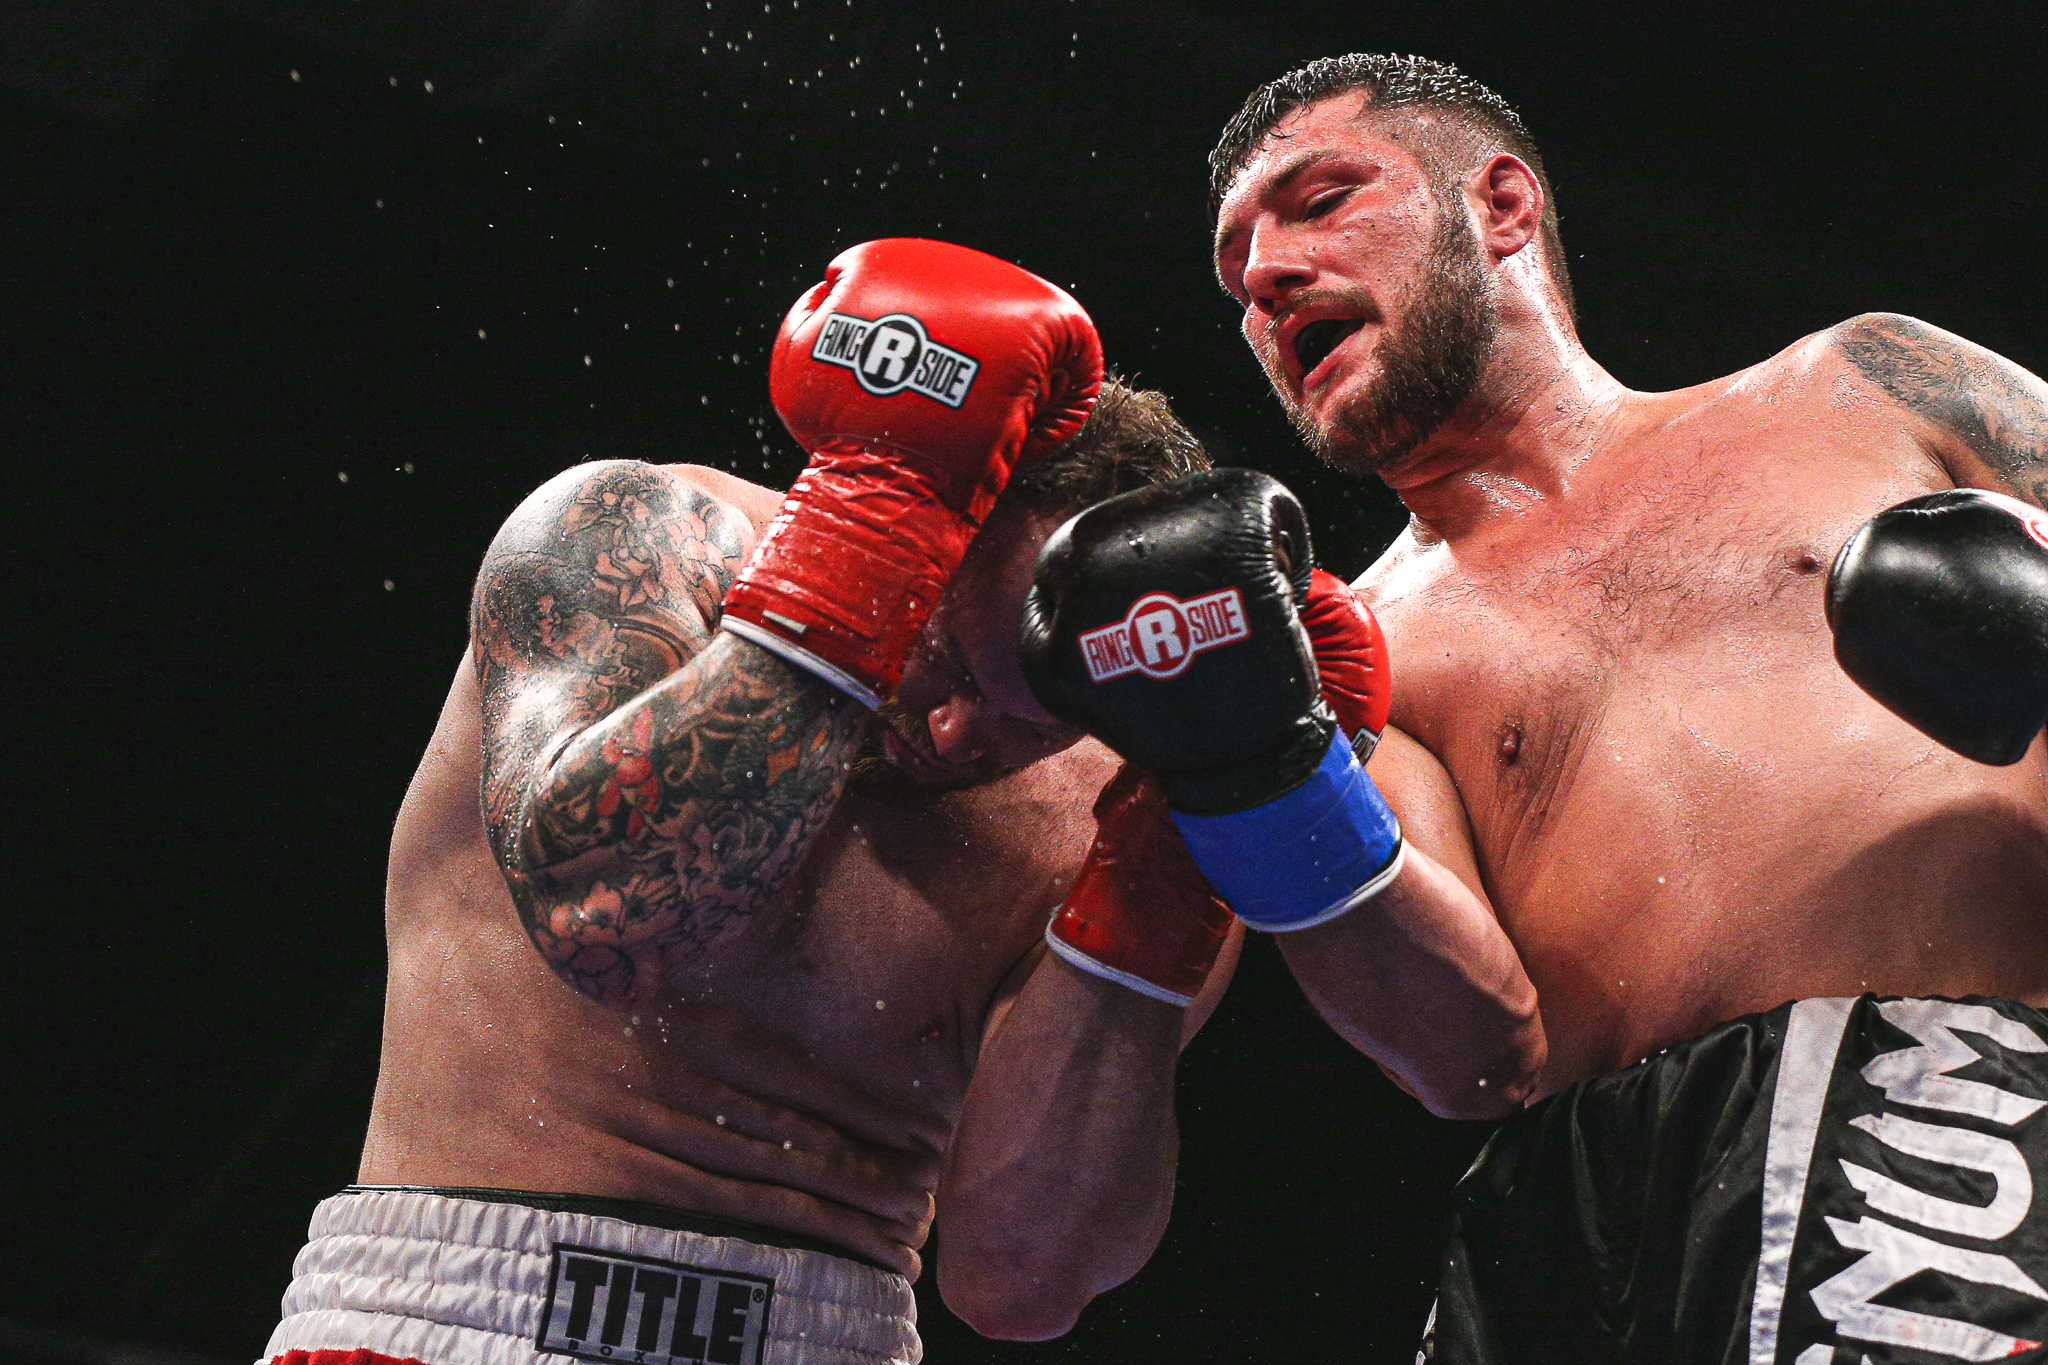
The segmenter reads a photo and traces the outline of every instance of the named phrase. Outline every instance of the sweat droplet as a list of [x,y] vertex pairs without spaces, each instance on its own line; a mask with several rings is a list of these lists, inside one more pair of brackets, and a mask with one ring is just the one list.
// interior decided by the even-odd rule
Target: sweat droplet
[[725,1126],[727,1122],[726,1116],[721,1114],[715,1116],[715,1123],[720,1126]]
[[875,1007],[877,1011],[885,1010],[885,1002],[879,999],[875,1001]]

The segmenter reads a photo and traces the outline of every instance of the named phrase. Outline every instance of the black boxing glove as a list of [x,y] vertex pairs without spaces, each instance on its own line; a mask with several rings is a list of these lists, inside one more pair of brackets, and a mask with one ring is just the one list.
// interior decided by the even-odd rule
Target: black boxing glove
[[2048,514],[2004,494],[1957,488],[1912,499],[1880,513],[1848,538],[1830,571],[1825,610],[1841,667],[1858,685],[1895,714],[1953,751],[1982,763],[2004,765],[2018,761],[2048,720]]
[[1346,743],[1320,690],[1313,650],[1298,616],[1314,564],[1307,520],[1296,498],[1277,481],[1251,470],[1223,469],[1192,475],[1107,500],[1069,520],[1046,542],[1025,602],[1021,650],[1025,679],[1048,712],[1094,735],[1159,780],[1175,823],[1205,876],[1249,925],[1287,930],[1322,922],[1362,902],[1397,876],[1403,847],[1397,822]]

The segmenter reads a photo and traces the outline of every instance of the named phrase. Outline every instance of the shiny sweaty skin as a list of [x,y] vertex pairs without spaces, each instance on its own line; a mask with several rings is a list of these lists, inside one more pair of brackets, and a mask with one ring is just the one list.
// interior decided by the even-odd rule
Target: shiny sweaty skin
[[[914,1277],[935,1214],[980,1208],[979,1175],[962,1167],[969,1096],[977,1070],[1006,1077],[980,1110],[1028,1137],[1057,1101],[1010,1081],[1019,1052],[1046,1041],[1013,1005],[1020,994],[1045,993],[1061,1017],[1103,1031],[1109,1052],[1148,1029],[1174,1042],[1214,1006],[1213,992],[1187,1016],[1109,983],[1039,972],[1047,914],[1061,901],[1095,834],[1088,807],[1117,765],[1101,746],[1005,716],[1023,586],[1049,523],[1006,527],[1000,511],[957,579],[964,605],[945,599],[934,623],[954,622],[957,657],[913,662],[897,695],[930,730],[929,746],[904,758],[913,773],[945,779],[989,758],[1017,771],[956,790],[856,786],[801,812],[818,825],[801,862],[769,903],[702,923],[699,940],[674,954],[655,989],[608,1008],[601,971],[570,988],[579,958],[571,925],[545,958],[529,935],[492,853],[478,799],[483,731],[477,661],[464,661],[397,820],[387,889],[389,988],[381,1075],[359,1177],[363,1183],[501,1187],[643,1200],[804,1234]],[[641,558],[603,557],[591,602],[634,603],[637,590],[687,606],[659,617],[667,650],[651,675],[728,650],[763,679],[834,714],[852,701],[716,627],[716,605],[781,496],[702,467],[614,464],[573,470],[528,503],[569,530],[606,515],[644,533]],[[563,633],[617,639],[651,613],[621,608],[615,620],[587,602],[579,616],[553,602]],[[998,1301],[975,1324],[1003,1335],[1049,1335],[1072,1322],[1006,1315]],[[750,833],[738,824],[701,835],[709,846]],[[1127,1278],[1151,1249],[1147,1243],[1110,1277]],[[948,1243],[971,1265],[969,1229]],[[1170,1107],[1170,1067],[1161,1094],[1140,1097]],[[971,672],[978,690],[950,678],[949,668]],[[1152,1009],[1127,1032],[1117,1020]],[[1163,1145],[1170,1187],[1171,1118]]]
[[1392,723],[1443,765],[1470,833],[1481,881],[1537,986],[1551,1054],[1544,1089],[1614,1070],[1721,1021],[1796,998],[1861,994],[1990,995],[2048,1004],[2048,756],[2039,740],[2016,768],[1986,768],[1948,752],[1878,706],[1838,669],[1823,618],[1822,571],[1844,539],[1871,514],[1902,499],[1952,485],[1912,420],[1842,354],[1840,333],[1817,336],[1733,379],[1654,397],[1565,490],[1454,544],[1405,533],[1359,584],[1385,627],[1397,666]]
[[[1386,632],[1395,681],[1390,730],[1370,766],[1410,839],[1498,918],[1536,990],[1548,1052],[1532,1094],[1616,1070],[1724,1020],[1802,996],[1987,994],[2048,1004],[2048,752],[2039,738],[2012,768],[1982,767],[1941,748],[1867,698],[1836,666],[1822,607],[1826,569],[1849,534],[1883,507],[1957,484],[2001,490],[2040,506],[2048,494],[2048,385],[1996,356],[1926,324],[1888,314],[1852,318],[1738,374],[1670,394],[1627,391],[1584,353],[1536,255],[1540,188],[1519,159],[1499,154],[1458,178],[1447,211],[1467,213],[1497,328],[1479,386],[1447,422],[1408,448],[1373,452],[1343,466],[1381,475],[1407,502],[1412,524],[1357,583]],[[1377,347],[1416,296],[1436,225],[1427,175],[1397,125],[1362,118],[1355,93],[1291,114],[1237,177],[1219,217],[1218,275],[1245,311],[1245,332],[1284,400],[1323,429],[1378,375]],[[1373,1001],[1295,958],[1296,971],[1346,1036],[1371,1041]],[[1293,351],[1301,327],[1332,316],[1352,330],[1331,350]]]

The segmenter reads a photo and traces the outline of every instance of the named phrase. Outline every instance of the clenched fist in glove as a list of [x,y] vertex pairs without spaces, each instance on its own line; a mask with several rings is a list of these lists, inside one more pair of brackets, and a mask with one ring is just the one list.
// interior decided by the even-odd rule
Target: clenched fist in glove
[[[1026,605],[1022,656],[1027,680],[1043,706],[1155,775],[1195,862],[1240,917],[1252,927],[1280,931],[1322,923],[1362,903],[1398,875],[1403,847],[1397,823],[1354,753],[1385,726],[1388,692],[1383,643],[1369,613],[1333,577],[1316,578],[1306,518],[1284,486],[1251,470],[1225,469],[1186,477],[1106,501],[1072,519],[1046,543]],[[1342,721],[1333,710],[1317,662],[1325,651]]]
[[1103,371],[1099,343],[1087,314],[1065,292],[1025,270],[965,247],[916,239],[885,239],[842,252],[786,317],[772,352],[772,399],[790,433],[812,456],[724,600],[723,627],[828,680],[870,707],[894,690],[904,658],[1012,472],[1052,452],[1080,429],[1098,392]]

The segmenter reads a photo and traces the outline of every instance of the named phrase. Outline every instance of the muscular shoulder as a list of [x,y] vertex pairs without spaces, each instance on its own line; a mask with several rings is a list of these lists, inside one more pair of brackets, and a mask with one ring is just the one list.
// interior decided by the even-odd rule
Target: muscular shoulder
[[778,494],[711,468],[686,464],[654,465],[635,461],[611,460],[577,465],[561,472],[532,492],[507,519],[492,542],[490,554],[540,552],[599,526],[644,527],[679,524],[703,531],[706,542],[747,548],[776,505]]
[[2016,363],[1941,328],[1901,314],[1872,313],[1850,318],[1820,336],[1856,377],[1890,401],[1916,424],[1916,434],[1957,484],[2013,492],[2038,504],[2048,500],[2048,384]]
[[628,461],[606,461],[572,467],[536,489],[506,520],[485,555],[473,599],[472,624],[479,653],[487,656],[507,648],[559,647],[568,636],[602,621],[632,620],[665,640],[683,658],[693,653],[717,618],[720,603],[766,515],[762,505],[775,495],[712,470],[687,465],[657,466]]

